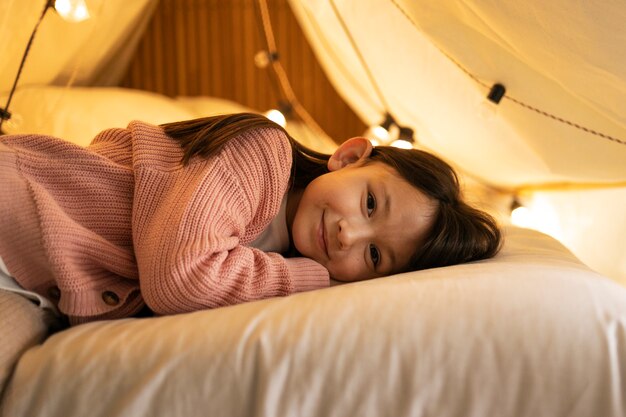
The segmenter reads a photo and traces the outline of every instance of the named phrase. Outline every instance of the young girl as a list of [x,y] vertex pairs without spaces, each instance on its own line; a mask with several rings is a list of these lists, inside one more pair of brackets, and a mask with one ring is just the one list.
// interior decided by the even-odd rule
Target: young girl
[[296,143],[283,129],[261,115],[239,113],[156,126],[134,121],[125,129],[109,129],[99,134],[87,149],[51,137],[36,135],[4,136],[0,141],[0,256],[13,286],[36,294],[55,307],[74,324],[92,320],[136,316],[146,305],[155,314],[175,314],[326,287],[330,278],[339,281],[357,281],[401,272],[472,261],[493,256],[500,246],[501,234],[492,217],[465,204],[461,199],[457,177],[451,167],[428,152],[372,146],[367,138],[352,138],[341,145],[332,156],[315,152]]

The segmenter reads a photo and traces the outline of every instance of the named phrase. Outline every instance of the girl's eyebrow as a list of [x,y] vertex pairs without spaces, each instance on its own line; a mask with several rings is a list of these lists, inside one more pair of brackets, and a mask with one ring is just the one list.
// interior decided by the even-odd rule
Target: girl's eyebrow
[[[380,182],[380,191],[382,195],[382,199],[381,199],[384,203],[383,211],[383,215],[385,220],[389,220],[393,216],[392,205],[391,206],[392,201],[391,197],[388,192],[387,185],[385,182]],[[390,259],[388,263],[390,266],[389,271],[393,271],[395,267],[396,263],[396,259],[395,252],[391,246],[387,246],[386,252],[388,257]]]
[[387,193],[387,189],[386,184],[382,184],[381,188],[383,196],[383,199],[385,203],[384,206],[384,212],[385,218],[390,219],[388,218],[392,215],[391,206],[391,202],[389,194]]

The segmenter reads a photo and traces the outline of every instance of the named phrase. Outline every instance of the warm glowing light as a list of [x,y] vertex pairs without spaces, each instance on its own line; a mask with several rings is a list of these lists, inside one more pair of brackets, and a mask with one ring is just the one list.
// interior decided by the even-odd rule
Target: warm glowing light
[[89,19],[90,15],[86,4],[84,0],[56,0],[54,4],[55,9],[63,19],[72,22],[80,22]]
[[389,131],[383,127],[379,125],[377,126],[376,126],[371,129],[374,136],[378,139],[384,142],[388,140],[389,136]]
[[521,227],[533,229],[550,235],[558,240],[562,239],[563,235],[561,227],[561,223],[558,215],[554,208],[547,202],[538,197],[534,197],[532,200],[528,201],[526,206],[517,206],[511,213],[511,220],[512,224]]
[[391,146],[403,149],[411,149],[414,147],[413,146],[409,141],[401,139],[397,139],[391,143]]
[[532,215],[531,211],[526,207],[520,206],[516,208],[511,212],[511,222],[515,225],[520,227],[529,228],[533,227]]
[[547,200],[539,196],[534,196],[531,207],[533,223],[532,228],[552,236],[558,240],[563,239],[563,233],[559,216],[554,206]]
[[270,57],[267,51],[263,50],[258,52],[257,52],[254,57],[254,61],[256,66],[259,68],[265,68],[269,65],[270,61]]
[[380,145],[380,141],[378,139],[374,138],[368,138],[372,145],[373,146],[378,146]]
[[266,117],[284,128],[286,125],[286,118],[279,110],[273,109],[268,111],[265,114]]

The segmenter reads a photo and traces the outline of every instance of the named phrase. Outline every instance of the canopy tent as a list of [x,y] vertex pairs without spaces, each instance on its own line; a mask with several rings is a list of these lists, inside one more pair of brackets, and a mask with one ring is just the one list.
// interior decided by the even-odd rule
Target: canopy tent
[[[535,212],[534,226],[559,237],[585,261],[606,274],[626,283],[626,147],[626,6],[623,2],[577,3],[560,0],[547,3],[535,0],[525,2],[476,0],[367,0],[290,0],[291,5],[320,62],[338,91],[362,119],[373,125],[380,123],[387,111],[402,125],[415,129],[417,145],[436,152],[485,183],[517,193]],[[486,98],[495,84],[502,84],[507,91],[499,103]]]
[[[549,3],[475,0],[289,0],[324,68],[342,96],[363,119],[374,126],[389,112],[398,124],[415,130],[416,146],[433,150],[461,169],[468,189],[486,189],[509,204],[515,196],[532,211],[528,225],[556,236],[599,274],[590,270],[557,241],[536,231],[503,225],[505,243],[497,256],[482,261],[400,274],[394,276],[186,314],[99,321],[60,331],[48,338],[37,307],[19,295],[0,290],[0,329],[7,330],[0,353],[0,414],[15,416],[165,416],[178,415],[419,416],[495,415],[509,417],[548,415],[624,417],[626,404],[626,289],[602,275],[626,285],[626,174],[625,85],[626,3],[607,0],[600,6],[554,0]],[[158,0],[86,0],[95,19],[71,25],[52,12],[43,20],[11,109],[14,116],[4,127],[8,133],[46,133],[84,145],[105,127],[124,127],[131,118],[157,123],[250,110],[237,103],[210,96],[172,98],[142,90],[102,87],[116,85]],[[0,96],[7,93],[38,14],[47,0],[5,0],[0,2]],[[291,133],[311,148],[336,147],[301,125],[303,134]],[[507,89],[501,99],[486,99],[496,83]]]

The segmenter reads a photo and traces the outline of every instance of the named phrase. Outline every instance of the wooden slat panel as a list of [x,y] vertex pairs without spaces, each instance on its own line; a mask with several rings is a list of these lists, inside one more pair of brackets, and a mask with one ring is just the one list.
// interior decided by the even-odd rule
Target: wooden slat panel
[[212,77],[210,65],[211,62],[210,55],[211,46],[209,42],[210,36],[210,9],[211,5],[206,1],[200,1],[197,6],[195,15],[196,19],[196,27],[198,43],[197,45],[198,65],[198,91],[209,91],[211,86],[211,81]]
[[[122,84],[127,87],[149,90],[170,96],[186,95],[190,96],[205,95],[229,99],[259,110],[264,110],[277,107],[280,96],[276,89],[278,84],[272,77],[269,69],[258,69],[254,63],[254,55],[265,46],[256,0],[161,0]],[[364,132],[365,126],[337,94],[321,69],[299,26],[288,5],[287,0],[268,0],[274,34],[281,60],[294,90],[301,103],[328,134],[339,142]]]

